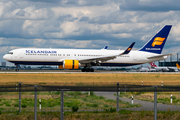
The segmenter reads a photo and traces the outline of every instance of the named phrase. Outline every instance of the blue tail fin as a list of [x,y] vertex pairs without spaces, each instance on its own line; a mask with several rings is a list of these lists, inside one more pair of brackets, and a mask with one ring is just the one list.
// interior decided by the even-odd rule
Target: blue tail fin
[[151,39],[140,49],[138,50],[141,51],[150,52],[154,53],[161,54],[163,48],[169,33],[171,29],[172,25],[165,25],[155,36]]

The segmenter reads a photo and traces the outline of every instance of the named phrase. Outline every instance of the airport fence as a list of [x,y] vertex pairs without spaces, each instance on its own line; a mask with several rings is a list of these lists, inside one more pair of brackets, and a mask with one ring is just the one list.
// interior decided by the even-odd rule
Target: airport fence
[[179,85],[175,86],[164,86],[160,85],[160,86],[143,85],[138,85],[120,84],[119,83],[113,84],[109,84],[101,86],[94,85],[89,85],[83,86],[85,85],[79,86],[70,86],[72,85],[67,86],[49,85],[35,85],[23,84],[19,83],[18,85],[0,85],[0,92],[19,92],[19,110],[17,111],[21,112],[21,92],[34,92],[34,119],[37,120],[37,92],[48,91],[57,91],[61,92],[61,99],[60,119],[63,120],[64,112],[64,92],[67,91],[93,91],[112,92],[117,92],[117,105],[116,110],[117,112],[120,111],[119,104],[119,92],[154,92],[154,119],[156,120],[157,118],[157,92],[178,92],[180,91],[180,87]]

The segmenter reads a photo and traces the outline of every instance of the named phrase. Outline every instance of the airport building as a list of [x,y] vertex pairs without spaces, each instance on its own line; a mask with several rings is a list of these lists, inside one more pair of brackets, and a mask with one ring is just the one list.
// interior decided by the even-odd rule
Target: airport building
[[[176,64],[177,62],[180,66],[180,60],[178,56],[178,54],[174,55],[173,57],[172,54],[168,60],[160,61],[158,62],[160,63],[158,63],[160,67],[176,67]],[[173,60],[173,58],[174,58],[174,59]]]

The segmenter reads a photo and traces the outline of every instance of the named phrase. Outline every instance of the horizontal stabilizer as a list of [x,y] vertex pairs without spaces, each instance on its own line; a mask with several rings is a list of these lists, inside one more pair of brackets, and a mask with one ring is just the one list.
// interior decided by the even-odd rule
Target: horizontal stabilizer
[[173,55],[174,54],[161,54],[163,55],[159,55],[148,57],[146,58],[148,59],[157,59],[161,57]]

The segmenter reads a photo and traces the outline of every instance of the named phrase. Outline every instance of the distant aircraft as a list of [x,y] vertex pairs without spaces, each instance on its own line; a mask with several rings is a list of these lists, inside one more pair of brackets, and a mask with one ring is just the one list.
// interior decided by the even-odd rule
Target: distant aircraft
[[178,72],[178,71],[177,67],[160,67],[156,66],[152,61],[150,64],[152,68],[156,69],[156,71],[169,72]]
[[151,68],[148,66],[147,66],[149,70],[149,72],[157,72],[157,70],[153,68]]
[[15,64],[17,68],[16,67],[16,71],[19,71],[18,66],[19,64],[32,65],[58,65],[60,69],[77,69],[80,67],[84,67],[81,72],[94,72],[94,70],[91,66],[129,66],[142,64],[167,59],[169,55],[173,55],[171,54],[161,54],[162,51],[169,33],[171,29],[172,25],[165,25],[162,29],[139,50],[132,50],[133,47],[135,43],[134,41],[126,50],[107,50],[107,46],[103,49],[99,50],[85,49],[63,49],[31,48],[23,48],[11,50],[9,53],[3,56],[4,59]]
[[177,66],[178,71],[180,71],[180,67],[178,63],[176,63],[176,68]]

